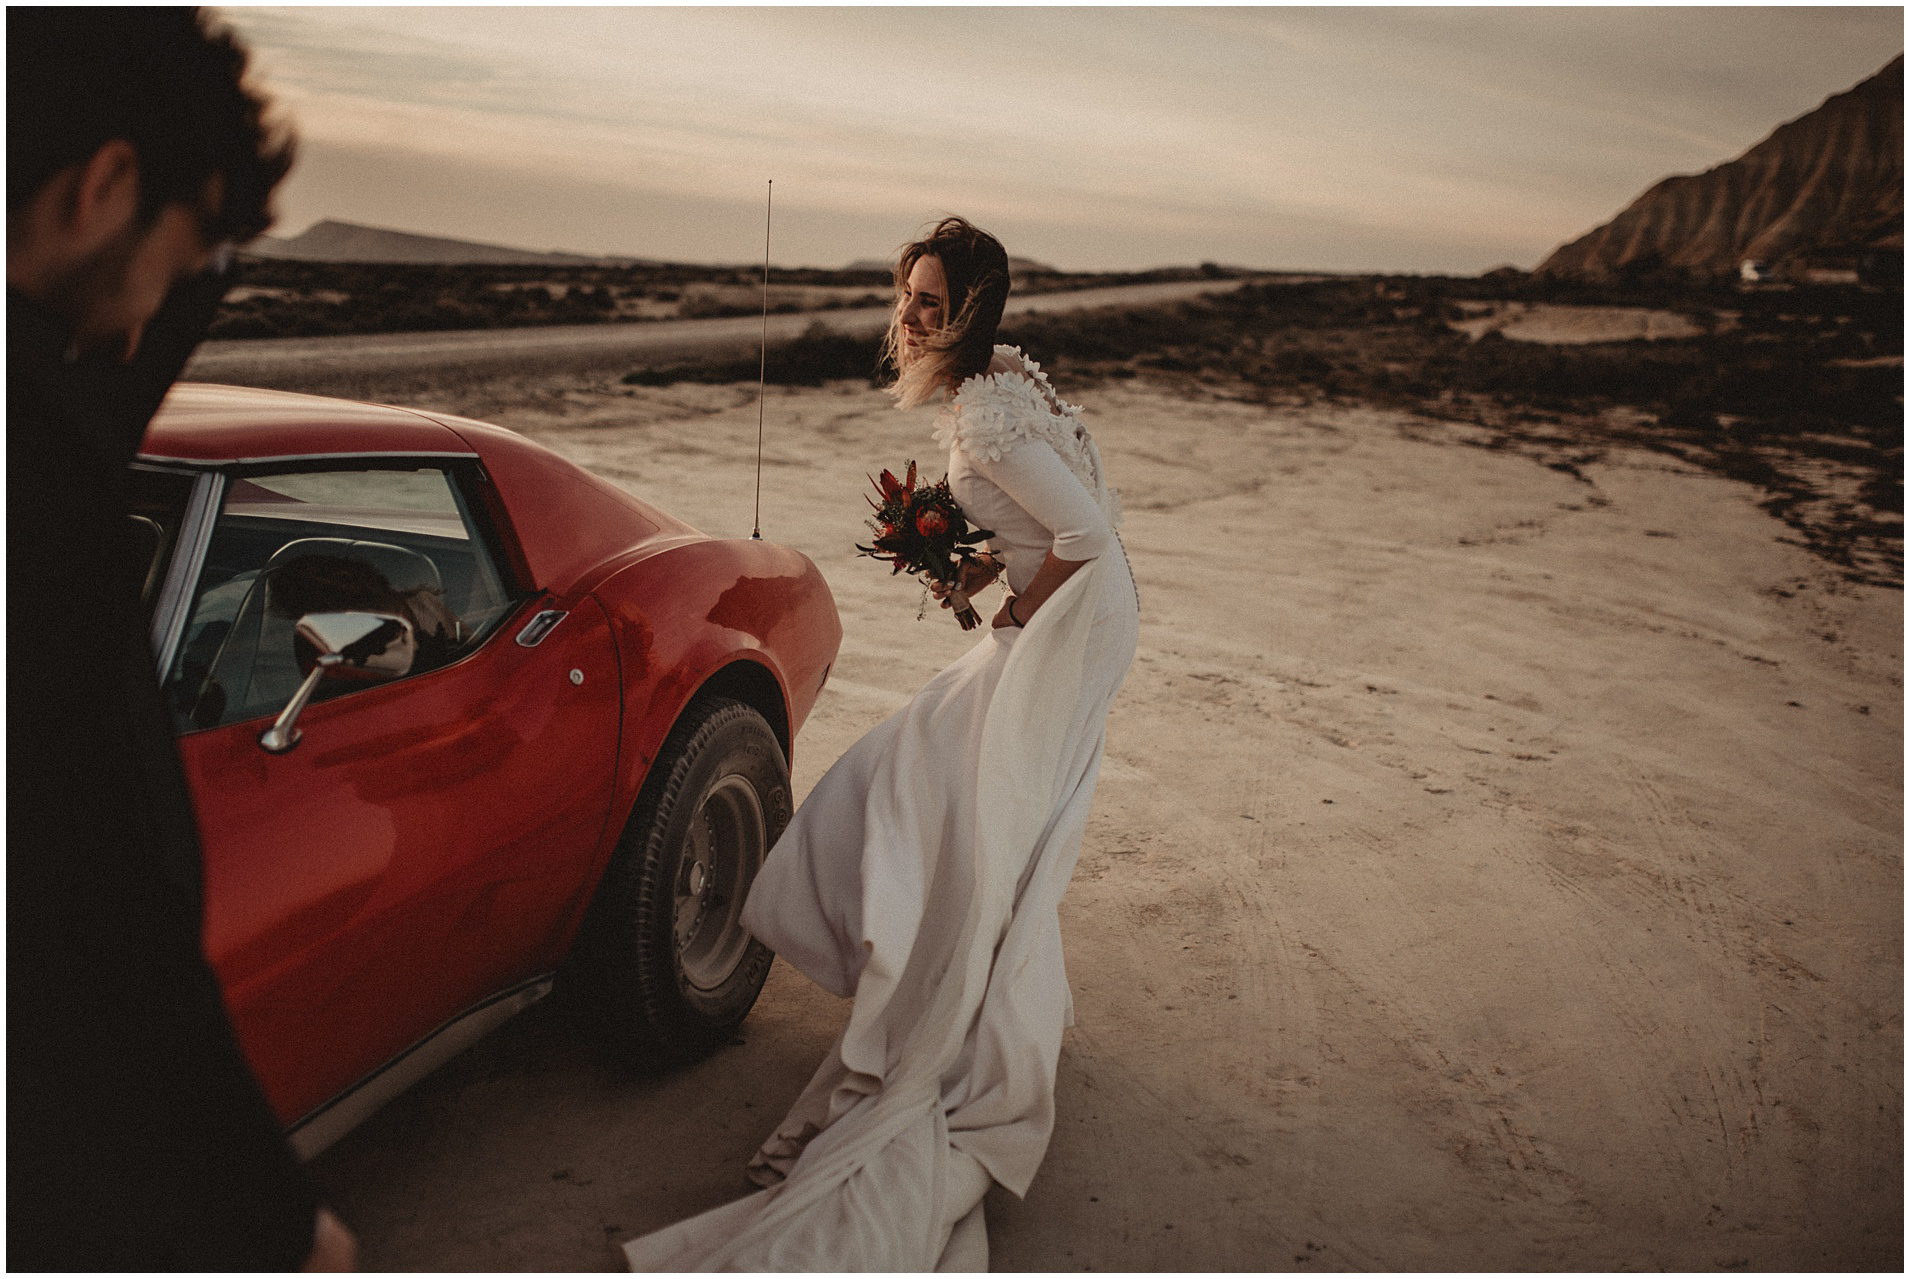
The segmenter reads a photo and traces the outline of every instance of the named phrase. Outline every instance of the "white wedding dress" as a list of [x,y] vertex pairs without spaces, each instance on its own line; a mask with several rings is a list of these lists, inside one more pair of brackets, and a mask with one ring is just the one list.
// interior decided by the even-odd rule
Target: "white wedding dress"
[[828,991],[855,999],[849,1023],[795,1106],[762,1147],[748,1172],[767,1189],[624,1245],[632,1270],[986,1270],[987,1245],[979,1196],[990,1179],[1024,1195],[1045,1152],[1053,1126],[1053,1089],[1062,1032],[1072,1017],[1057,911],[1082,839],[1104,745],[1106,715],[1136,650],[1138,607],[1130,571],[1115,533],[1119,503],[1104,481],[1098,449],[1036,365],[1010,346],[996,349],[1020,370],[970,377],[937,423],[953,490],[972,522],[990,530],[1012,589],[1024,589],[1048,553],[1086,562],[1021,628],[992,629],[897,712],[851,747],[817,784],[765,861],[743,913],[749,930]]

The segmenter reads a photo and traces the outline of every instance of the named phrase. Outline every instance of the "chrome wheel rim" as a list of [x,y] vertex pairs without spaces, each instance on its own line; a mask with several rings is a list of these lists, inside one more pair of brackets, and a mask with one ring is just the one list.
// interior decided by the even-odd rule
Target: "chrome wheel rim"
[[690,824],[675,883],[674,936],[680,972],[689,987],[714,992],[736,971],[751,940],[739,921],[747,889],[766,852],[766,821],[755,788],[740,774],[731,774],[717,780],[703,798]]

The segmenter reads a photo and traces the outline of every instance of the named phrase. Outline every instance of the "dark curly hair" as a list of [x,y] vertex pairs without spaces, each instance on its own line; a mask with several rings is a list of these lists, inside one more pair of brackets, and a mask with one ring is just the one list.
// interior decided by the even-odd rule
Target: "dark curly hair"
[[[952,391],[965,379],[986,370],[992,358],[995,339],[1010,290],[1010,275],[1006,251],[996,238],[956,215],[939,221],[926,237],[902,246],[894,277],[898,303],[884,343],[884,357],[899,369],[893,392],[903,407],[914,407],[941,391]],[[904,362],[900,326],[900,296],[915,263],[926,256],[939,259],[947,282],[947,322],[924,343],[917,354]]]
[[[191,7],[21,7],[6,10],[8,214],[19,212],[50,179],[71,165],[83,163],[109,141],[125,139],[138,155],[141,220],[149,226],[168,205],[183,204],[203,211],[206,241],[249,241],[272,223],[271,194],[292,163],[294,145],[289,132],[267,120],[267,99],[246,81],[247,53],[230,32]],[[202,208],[208,184],[216,174],[223,182],[223,196],[215,210]]]

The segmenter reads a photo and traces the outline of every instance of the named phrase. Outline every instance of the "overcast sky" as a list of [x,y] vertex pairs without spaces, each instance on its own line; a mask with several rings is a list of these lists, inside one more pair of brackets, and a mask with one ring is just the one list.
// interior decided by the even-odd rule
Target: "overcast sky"
[[1072,269],[1125,269],[1208,260],[1270,268],[1432,272],[1533,266],[1554,247],[1607,220],[1655,180],[1720,164],[1880,68],[1903,50],[1902,8],[792,8],[225,8],[303,141],[281,203],[280,235],[327,217],[530,248],[739,264],[761,256],[764,179],[776,179],[775,261],[824,267],[887,254],[932,216],[958,211],[998,234],[1012,252]]

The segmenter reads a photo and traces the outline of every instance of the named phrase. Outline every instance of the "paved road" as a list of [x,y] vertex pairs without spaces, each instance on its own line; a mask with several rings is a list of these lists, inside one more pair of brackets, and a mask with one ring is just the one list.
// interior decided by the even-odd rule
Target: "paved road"
[[[185,371],[191,380],[350,392],[349,383],[461,374],[480,378],[507,370],[511,375],[564,371],[598,374],[734,352],[755,352],[763,331],[761,316],[747,316],[641,323],[207,342]],[[1237,289],[1239,280],[1199,280],[1123,286],[1011,298],[1007,311],[1009,315],[1157,304]],[[865,336],[880,333],[889,320],[888,307],[775,315],[767,319],[770,342],[789,341],[817,322],[836,332]]]

